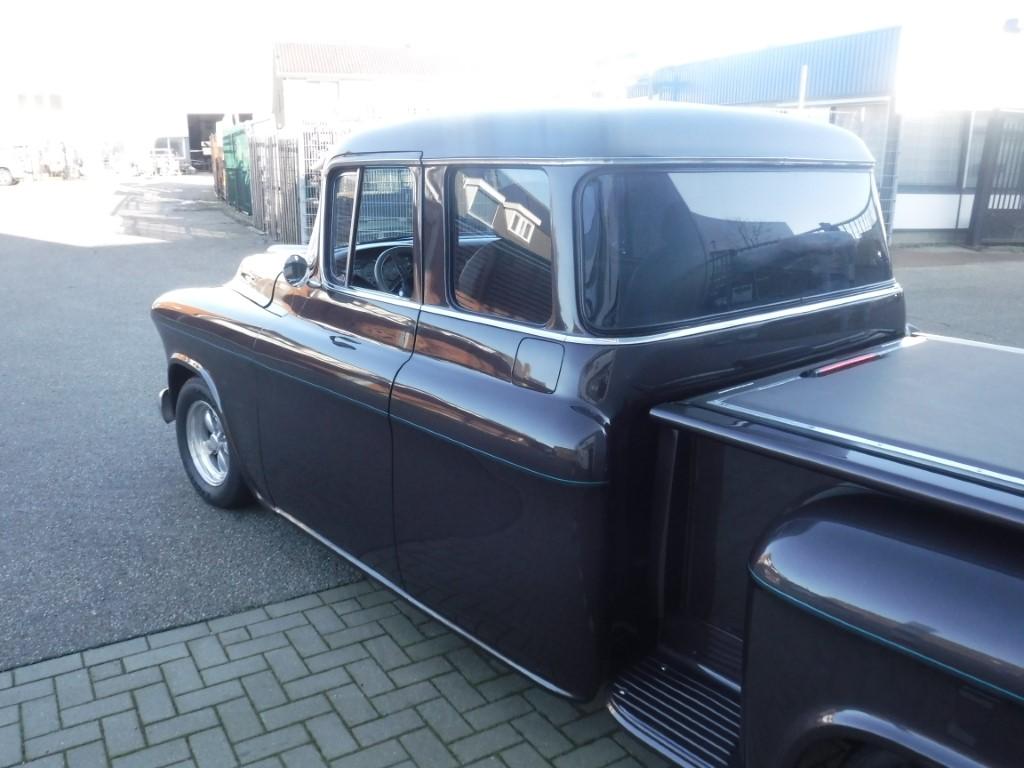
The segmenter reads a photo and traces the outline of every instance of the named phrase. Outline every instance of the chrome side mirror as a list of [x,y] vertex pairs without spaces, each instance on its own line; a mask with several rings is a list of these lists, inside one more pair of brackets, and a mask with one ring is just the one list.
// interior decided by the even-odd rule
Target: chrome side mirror
[[293,287],[298,287],[304,284],[309,276],[310,270],[310,266],[306,259],[300,254],[293,254],[288,256],[282,269],[282,273],[286,281]]

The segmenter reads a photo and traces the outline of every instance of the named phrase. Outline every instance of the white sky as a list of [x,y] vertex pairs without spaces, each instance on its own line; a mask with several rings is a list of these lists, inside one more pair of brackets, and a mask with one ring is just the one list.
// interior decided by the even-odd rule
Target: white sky
[[[580,93],[600,88],[613,91],[636,75],[659,66],[894,25],[905,27],[901,84],[928,96],[914,107],[925,108],[946,100],[1004,101],[1012,90],[1024,95],[1024,36],[1001,33],[1003,20],[1015,16],[1024,20],[1024,0],[962,0],[956,3],[894,0],[735,2],[673,2],[669,0],[578,1],[522,0],[511,2],[400,0],[306,0],[286,2],[105,1],[64,3],[33,0],[6,4],[0,53],[0,93],[62,92],[68,109],[97,118],[106,109],[115,113],[269,111],[271,104],[271,47],[274,42],[364,43],[456,52],[471,72],[493,72],[494,88],[520,100],[549,74],[554,81],[581,84]],[[981,82],[975,73],[983,67],[996,78]],[[465,88],[466,105],[471,106],[475,88]]]

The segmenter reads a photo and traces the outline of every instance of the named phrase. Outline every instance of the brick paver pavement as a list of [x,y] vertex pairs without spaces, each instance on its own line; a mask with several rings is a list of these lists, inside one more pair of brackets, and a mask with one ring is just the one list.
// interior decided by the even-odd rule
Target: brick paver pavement
[[665,762],[620,729],[598,702],[581,706],[547,693],[372,581],[360,582],[257,609],[0,672],[0,765],[130,768],[136,766],[228,766],[357,768],[475,766],[483,768],[664,766]]

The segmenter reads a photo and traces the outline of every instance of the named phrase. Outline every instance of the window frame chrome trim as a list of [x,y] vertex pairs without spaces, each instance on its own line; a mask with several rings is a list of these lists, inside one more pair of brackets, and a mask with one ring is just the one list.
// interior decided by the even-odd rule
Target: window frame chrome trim
[[898,296],[904,293],[901,284],[894,282],[864,291],[814,302],[789,306],[775,310],[709,322],[657,333],[637,336],[606,337],[567,333],[498,319],[437,305],[425,304],[421,306],[422,312],[486,325],[566,343],[603,346],[626,346],[672,340],[810,314],[820,311]]
[[[778,167],[813,167],[873,169],[876,162],[868,160],[846,160],[802,158],[726,157],[666,157],[646,156],[624,157],[540,157],[526,156],[490,157],[423,157],[420,163],[426,167],[466,165],[497,166],[535,165],[566,166],[657,165],[733,167],[737,166]],[[339,157],[354,158],[359,156],[351,155]]]

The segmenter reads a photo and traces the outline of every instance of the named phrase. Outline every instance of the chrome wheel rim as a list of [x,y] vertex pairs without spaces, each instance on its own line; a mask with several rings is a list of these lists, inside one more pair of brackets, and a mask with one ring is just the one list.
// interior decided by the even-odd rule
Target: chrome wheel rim
[[186,440],[192,463],[200,477],[211,486],[219,486],[225,482],[229,469],[229,449],[220,418],[209,403],[199,399],[191,405],[186,416]]

